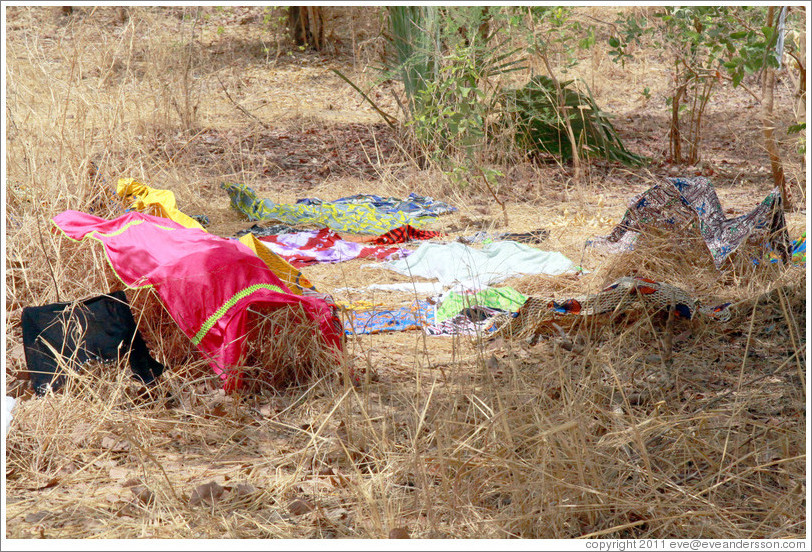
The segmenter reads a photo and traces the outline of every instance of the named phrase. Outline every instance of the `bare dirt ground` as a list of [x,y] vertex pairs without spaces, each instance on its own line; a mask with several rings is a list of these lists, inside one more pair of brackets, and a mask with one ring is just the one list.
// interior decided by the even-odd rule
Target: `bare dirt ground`
[[[615,537],[803,538],[806,534],[806,305],[805,268],[749,267],[744,263],[722,274],[705,261],[659,257],[654,248],[614,257],[584,250],[586,239],[606,234],[619,222],[630,199],[664,176],[703,174],[712,180],[729,215],[747,213],[773,189],[757,105],[744,91],[722,85],[708,111],[702,161],[697,167],[668,165],[667,76],[661,51],[643,51],[623,69],[596,46],[575,71],[589,83],[599,105],[609,112],[628,149],[653,158],[642,170],[595,162],[577,185],[568,167],[522,163],[506,167],[500,194],[507,203],[508,228],[498,205],[477,186],[461,187],[435,169],[420,169],[400,147],[397,135],[331,69],[371,85],[382,42],[379,20],[360,8],[328,9],[328,47],[321,53],[295,51],[259,8],[205,8],[197,20],[191,8],[137,8],[123,19],[115,8],[84,8],[64,18],[53,8],[12,8],[7,12],[6,355],[6,393],[21,398],[5,445],[6,538],[384,538],[404,529],[413,538],[542,538]],[[210,233],[228,237],[252,224],[230,207],[222,182],[243,182],[280,204],[304,197],[332,199],[358,193],[405,197],[410,191],[432,196],[460,208],[428,226],[457,237],[482,229],[551,232],[541,249],[561,252],[591,272],[579,276],[514,278],[505,283],[529,295],[560,299],[598,289],[619,276],[637,273],[678,285],[704,300],[736,302],[737,314],[729,323],[697,322],[676,328],[672,363],[661,360],[661,319],[615,320],[599,331],[586,331],[586,349],[568,350],[561,339],[488,343],[473,338],[429,337],[415,331],[352,337],[346,344],[347,365],[362,375],[359,387],[330,374],[303,388],[224,396],[211,376],[190,379],[188,366],[175,366],[164,378],[159,399],[141,399],[124,370],[92,368],[63,392],[35,401],[20,378],[25,366],[19,322],[22,307],[107,292],[101,260],[66,257],[47,220],[65,209],[117,209],[108,198],[119,176],[175,191],[181,211],[211,218]],[[415,297],[384,293],[357,295],[335,290],[409,279],[356,261],[307,267],[307,278],[339,300],[399,305]],[[797,208],[786,213],[791,238],[806,230],[806,168],[793,138],[783,134],[780,148]],[[781,129],[797,121],[789,77],[780,76],[775,111]],[[398,108],[384,85],[372,94],[392,114]],[[188,56],[181,40],[193,36],[195,47]],[[596,8],[591,17],[610,17],[609,8]]]

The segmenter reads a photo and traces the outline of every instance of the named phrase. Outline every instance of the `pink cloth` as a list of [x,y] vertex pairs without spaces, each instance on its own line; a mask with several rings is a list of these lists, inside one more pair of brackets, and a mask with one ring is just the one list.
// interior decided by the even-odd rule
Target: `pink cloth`
[[230,368],[238,364],[242,355],[248,306],[273,309],[301,304],[308,318],[318,323],[326,344],[341,350],[339,327],[330,305],[323,299],[292,294],[282,281],[248,248],[239,242],[212,235],[203,230],[186,228],[168,219],[132,212],[110,221],[76,211],[66,211],[53,218],[54,224],[68,237],[75,240],[96,239],[102,243],[111,265],[119,279],[130,288],[153,287],[177,325],[209,359],[212,367],[225,381],[228,390],[240,387],[239,377]]
[[324,228],[318,231],[306,231],[267,236],[258,238],[272,251],[285,259],[295,267],[299,267],[319,262],[328,263],[336,263],[362,257],[370,257],[382,260],[391,260],[407,256],[412,251],[398,247],[383,247],[358,243],[341,239],[340,235],[328,228]]

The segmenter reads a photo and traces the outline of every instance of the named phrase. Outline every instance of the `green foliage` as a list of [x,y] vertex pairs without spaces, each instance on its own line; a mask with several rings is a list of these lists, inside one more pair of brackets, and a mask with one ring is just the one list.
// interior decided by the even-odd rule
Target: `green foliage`
[[571,88],[572,81],[560,82],[562,99],[560,103],[555,80],[546,76],[535,76],[523,88],[506,90],[498,98],[503,107],[505,124],[515,124],[518,144],[527,152],[541,151],[566,160],[572,159],[573,153],[561,107],[569,119],[581,157],[600,157],[632,166],[638,166],[644,163],[645,159],[628,151],[624,146],[612,124],[608,121],[609,115],[600,109],[588,89],[585,95]]
[[798,134],[798,153],[802,155],[806,155],[806,122],[801,122],[789,126],[787,130],[787,134]]
[[594,45],[596,40],[594,27],[590,25],[585,27],[577,20],[572,18],[572,7],[552,6],[534,6],[516,9],[526,11],[529,18],[528,27],[530,32],[524,37],[528,44],[528,53],[540,56],[545,59],[555,56],[558,60],[556,65],[558,70],[565,74],[579,63],[579,53],[589,49]]
[[406,97],[407,117],[406,126],[411,129],[418,145],[428,157],[435,161],[442,161],[448,154],[461,153],[469,160],[473,157],[478,146],[483,144],[487,137],[486,123],[492,107],[493,94],[487,90],[487,82],[496,76],[523,68],[521,59],[515,59],[519,49],[506,48],[504,43],[498,43],[498,32],[488,32],[492,17],[487,8],[475,7],[442,8],[437,6],[390,6],[389,10],[393,56],[388,74],[397,77],[403,84]]
[[625,16],[615,21],[617,33],[607,40],[611,48],[609,54],[615,62],[624,63],[633,57],[629,47],[634,43],[639,43],[643,36],[650,36],[654,46],[670,54],[674,73],[674,92],[667,102],[672,114],[672,155],[677,163],[681,161],[679,141],[685,138],[685,133],[679,133],[683,118],[688,126],[687,138],[691,148],[687,161],[694,162],[698,160],[701,135],[702,116],[717,84],[724,78],[730,81],[734,87],[741,85],[746,75],[757,73],[767,66],[778,67],[778,61],[774,48],[777,37],[774,26],[765,25],[768,8],[760,6],[670,6],[659,8],[650,20],[644,17]]

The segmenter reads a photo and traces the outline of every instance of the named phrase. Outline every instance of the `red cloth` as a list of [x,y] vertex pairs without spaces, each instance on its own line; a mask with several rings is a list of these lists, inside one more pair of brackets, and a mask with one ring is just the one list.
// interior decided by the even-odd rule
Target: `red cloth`
[[53,218],[54,224],[68,237],[75,240],[96,239],[102,243],[111,265],[119,279],[130,288],[153,287],[170,314],[180,328],[207,357],[214,371],[224,379],[226,389],[230,390],[240,386],[239,376],[231,368],[239,363],[243,349],[248,307],[256,307],[260,310],[302,305],[307,317],[318,324],[325,342],[340,351],[340,327],[329,304],[323,299],[292,294],[282,281],[250,249],[239,242],[212,235],[203,230],[186,228],[168,219],[132,212],[110,221],[76,211],[66,211]]
[[277,235],[263,236],[258,239],[264,243],[275,253],[282,257],[295,267],[300,267],[320,262],[331,263],[340,262],[362,257],[383,260],[406,255],[411,252],[397,247],[383,247],[366,245],[342,239],[340,235],[328,227],[317,231],[307,231],[288,233]]
[[426,240],[431,238],[444,236],[444,233],[437,231],[421,230],[407,224],[394,229],[370,240],[370,243],[378,245],[385,245],[399,243],[403,243],[415,240]]

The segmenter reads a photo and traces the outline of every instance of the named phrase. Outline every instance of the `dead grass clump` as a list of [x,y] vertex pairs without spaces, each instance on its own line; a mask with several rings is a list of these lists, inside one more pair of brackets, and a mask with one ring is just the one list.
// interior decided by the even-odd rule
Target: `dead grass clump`
[[247,322],[248,332],[245,337],[245,348],[241,366],[236,368],[248,390],[278,389],[293,385],[301,385],[334,372],[339,359],[339,353],[325,346],[318,324],[308,319],[302,308],[283,308],[272,310],[250,307]]
[[[146,342],[154,358],[169,368],[182,371],[193,380],[205,375],[190,370],[200,364],[201,356],[191,341],[176,324],[155,291],[151,288],[136,289],[126,289],[128,301],[139,331]],[[113,276],[111,269],[108,273],[111,287],[118,289],[124,289],[123,284]],[[210,368],[203,368],[205,373],[211,374]]]

